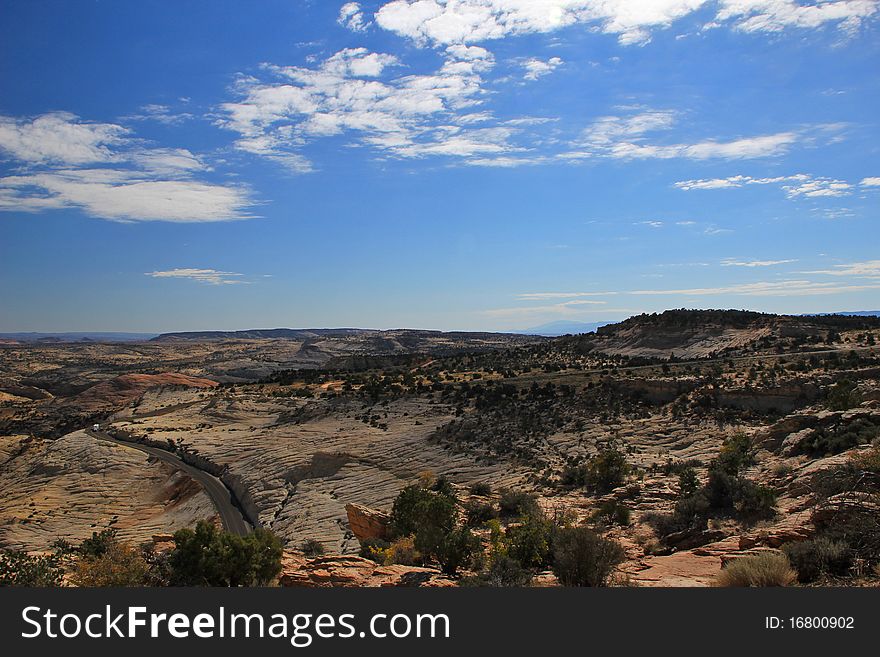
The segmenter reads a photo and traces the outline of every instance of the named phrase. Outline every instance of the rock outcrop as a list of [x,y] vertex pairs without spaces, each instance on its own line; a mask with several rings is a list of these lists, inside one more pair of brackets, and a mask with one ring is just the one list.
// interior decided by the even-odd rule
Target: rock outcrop
[[360,504],[350,503],[345,505],[345,509],[351,531],[360,542],[371,539],[386,539],[388,535],[389,514]]
[[139,451],[92,438],[83,432],[76,432],[54,441],[22,437],[0,437],[0,513],[0,547],[27,550],[43,550],[61,537],[75,544],[103,529],[116,528],[122,540],[135,544],[151,540],[154,535],[170,533],[216,515],[214,505],[199,484],[184,473]]
[[310,559],[298,554],[285,553],[282,564],[282,572],[278,580],[282,586],[297,587],[446,587],[455,586],[455,582],[441,574],[438,570],[413,566],[393,565],[381,565],[364,558],[353,556],[329,556]]

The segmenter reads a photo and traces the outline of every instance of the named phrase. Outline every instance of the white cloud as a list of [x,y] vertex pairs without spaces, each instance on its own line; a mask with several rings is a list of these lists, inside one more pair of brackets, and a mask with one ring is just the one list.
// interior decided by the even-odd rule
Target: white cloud
[[301,152],[302,147],[321,137],[345,135],[356,145],[367,146],[387,156],[406,158],[437,156],[463,158],[497,156],[522,150],[509,142],[519,128],[505,125],[469,127],[492,120],[492,113],[479,110],[485,95],[482,75],[494,66],[493,55],[482,47],[455,45],[446,50],[444,63],[435,73],[427,75],[406,75],[381,80],[387,68],[398,65],[396,57],[359,48],[340,51],[314,68],[264,66],[271,79],[242,78],[238,83],[239,101],[223,104],[220,125],[240,134],[236,146],[241,150],[286,162],[293,170],[308,171],[311,167]]
[[834,197],[847,195],[853,186],[844,181],[825,178],[818,178],[795,185],[784,185],[783,188],[787,193],[789,197],[805,196],[806,197]]
[[694,296],[736,295],[741,296],[802,296],[825,295],[880,289],[880,284],[842,284],[815,282],[806,280],[787,280],[783,281],[760,282],[704,288],[697,288],[666,290],[639,290],[628,293],[633,295],[666,296],[671,295]]
[[[729,296],[764,297],[791,297],[824,296],[880,290],[880,260],[835,265],[829,269],[796,273],[830,276],[853,280],[818,281],[805,278],[745,283],[735,283],[701,287],[670,289],[646,289],[591,292],[538,292],[517,294],[516,299],[521,302],[537,302],[541,305],[525,305],[513,308],[504,308],[486,311],[490,315],[508,317],[556,314],[565,316],[593,312],[612,312],[602,301],[595,301],[590,297],[615,296],[620,298],[637,296],[660,297],[706,297]],[[743,260],[727,259],[720,264],[724,267],[762,268],[797,262],[792,259],[766,260]],[[709,264],[700,262],[669,266],[704,266]]]
[[861,186],[870,187],[875,187],[880,186],[880,177],[865,177],[860,183]]
[[247,187],[215,184],[194,178],[210,170],[198,157],[186,149],[148,148],[129,136],[126,130],[116,125],[83,122],[72,114],[54,113],[31,119],[0,118],[0,147],[22,166],[15,174],[0,178],[0,211],[37,212],[53,209],[76,208],[94,217],[119,221],[140,221],[205,222],[249,218],[248,208],[254,205]]
[[851,32],[859,28],[864,20],[874,15],[878,10],[878,3],[874,0],[822,0],[808,4],[804,4],[790,0],[722,0],[716,19],[723,21],[732,20],[737,29],[748,32],[778,32],[790,27],[805,28],[810,29],[819,27],[826,23],[838,23],[841,29],[847,32]]
[[155,121],[167,125],[178,125],[194,118],[193,114],[186,112],[174,112],[168,105],[154,104],[148,104],[140,108],[141,113],[125,117],[124,119],[140,121]]
[[36,212],[47,209],[77,208],[94,217],[120,221],[165,221],[185,223],[209,222],[247,218],[251,216],[246,210],[253,204],[246,189],[189,180],[156,180],[136,172],[107,169],[77,169],[36,173],[0,178],[0,211]]
[[155,278],[161,278],[184,279],[212,285],[225,285],[242,284],[246,282],[239,279],[243,274],[232,272],[228,272],[211,269],[179,268],[170,270],[149,272],[145,275]]
[[526,72],[524,76],[524,80],[534,81],[545,75],[549,74],[564,63],[562,59],[558,57],[552,57],[546,61],[535,58],[527,59],[522,65]]
[[354,32],[365,32],[371,23],[366,19],[359,3],[355,2],[347,2],[341,8],[337,20],[339,24]]
[[819,274],[833,276],[840,276],[862,278],[880,278],[880,260],[869,261],[853,263],[834,265],[833,269],[801,272],[807,274]]
[[656,144],[648,141],[648,135],[655,132],[668,131],[675,127],[678,119],[677,113],[671,110],[648,110],[636,107],[636,113],[622,116],[605,116],[598,119],[585,130],[581,138],[571,144],[571,150],[556,155],[560,159],[574,161],[603,157],[618,159],[667,159],[680,158],[701,160],[708,159],[747,159],[782,155],[805,137],[796,131],[740,138],[728,141],[707,140],[690,143]]
[[[584,297],[605,296],[614,293],[600,292],[539,292],[535,293],[522,293],[517,295],[517,300],[530,301],[534,301],[558,299],[576,299]],[[593,302],[596,303],[605,303],[603,302]]]
[[[576,300],[552,304],[524,306],[492,309],[483,311],[486,316],[505,318],[517,318],[538,317],[550,315],[569,317],[574,317],[602,313],[618,312],[618,309],[604,307],[605,302],[592,302]],[[593,307],[597,305],[603,306],[600,308]]]
[[37,164],[79,165],[113,161],[114,157],[111,147],[121,143],[125,138],[128,131],[120,125],[82,122],[74,115],[62,111],[41,115],[33,120],[0,116],[0,152],[22,162]]
[[728,267],[732,266],[752,268],[761,267],[768,267],[797,262],[795,259],[773,260],[753,260],[745,261],[733,259],[727,259],[721,262],[721,266]]
[[650,40],[650,29],[664,27],[706,4],[706,0],[655,0],[637,3],[626,0],[396,0],[383,5],[376,15],[376,23],[383,28],[413,39],[419,42],[444,44],[476,42],[501,38],[511,35],[551,31],[577,24],[594,24],[605,33],[617,35],[622,44],[640,44]]
[[762,178],[740,175],[725,178],[681,181],[674,183],[675,187],[685,191],[739,188],[751,185],[779,185],[786,193],[789,198],[804,197],[810,198],[821,197],[836,197],[848,195],[853,190],[854,185],[845,181],[826,177],[816,177],[806,174],[793,174],[795,175]]
[[468,166],[495,168],[504,168],[508,169],[526,166],[535,166],[548,162],[547,157],[520,157],[503,156],[491,158],[472,158],[465,161]]
[[[665,28],[711,4],[708,0],[394,0],[383,5],[374,17],[380,27],[412,39],[421,44],[473,43],[530,33],[545,33],[580,24],[616,36],[622,45],[640,45],[650,41],[652,31]],[[821,0],[807,5],[791,0],[719,0],[714,19],[704,29],[730,24],[736,29],[749,32],[778,32],[787,28],[814,28],[827,24],[837,24],[844,32],[852,32],[878,11],[875,0]]]

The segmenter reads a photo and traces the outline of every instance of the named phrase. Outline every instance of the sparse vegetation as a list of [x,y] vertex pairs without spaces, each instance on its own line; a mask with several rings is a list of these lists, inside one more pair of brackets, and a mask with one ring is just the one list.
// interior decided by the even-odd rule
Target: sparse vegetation
[[138,587],[146,585],[149,581],[149,571],[150,567],[140,551],[114,540],[103,547],[99,554],[84,554],[75,562],[71,574],[71,580],[74,585],[84,587]]
[[201,520],[194,529],[182,529],[174,534],[175,546],[168,558],[172,585],[185,586],[237,587],[242,586],[259,586],[268,584],[279,574],[281,567],[280,563],[282,551],[280,542],[271,532],[259,528],[247,536],[242,537],[219,530],[213,524]]
[[61,585],[64,574],[60,559],[57,555],[30,555],[24,552],[12,550],[2,550],[0,554],[0,587],[53,587]]
[[798,575],[792,568],[785,554],[778,552],[767,552],[756,555],[738,558],[727,564],[722,570],[717,579],[717,585],[724,587],[775,587],[788,586],[796,582]]
[[624,552],[616,542],[605,539],[586,527],[570,527],[559,529],[554,536],[553,553],[553,572],[562,584],[568,586],[582,586],[597,587],[606,586],[611,575],[616,567],[624,558]]
[[324,545],[320,542],[314,539],[307,539],[300,544],[300,549],[303,554],[308,557],[316,557],[324,555],[325,551]]
[[820,537],[815,539],[786,544],[782,549],[797,572],[798,580],[803,583],[813,582],[823,576],[843,576],[847,574],[852,565],[852,553],[845,542],[831,540],[826,537]]
[[[270,374],[261,383],[248,382],[249,371],[264,376],[282,363],[275,343],[200,346],[199,361],[188,357],[184,348],[166,354],[176,366],[236,379],[217,388],[153,392],[125,407],[140,416],[124,427],[131,437],[186,455],[215,474],[223,474],[221,448],[244,436],[257,464],[285,488],[306,479],[333,499],[335,475],[361,459],[388,459],[396,472],[414,473],[427,466],[453,474],[455,481],[426,472],[415,486],[402,490],[392,509],[389,541],[365,540],[359,553],[382,564],[425,565],[476,585],[522,585],[540,572],[556,568],[560,537],[582,523],[601,538],[624,537],[657,557],[744,534],[751,540],[773,530],[777,490],[787,510],[793,497],[816,512],[817,537],[783,547],[801,583],[865,583],[880,564],[879,453],[867,446],[880,442],[876,394],[878,355],[865,348],[880,326],[876,318],[783,318],[755,313],[675,311],[636,318],[594,334],[542,340],[443,337],[444,346],[430,346],[435,337],[398,332],[355,338],[300,336],[309,367]],[[184,549],[154,553],[139,546],[120,546],[115,532],[104,529],[77,546],[60,546],[55,555],[11,557],[22,572],[43,557],[67,574],[66,581],[180,583]],[[13,377],[22,394],[56,395],[56,402],[36,405],[14,399],[7,408],[18,415],[3,426],[26,435],[19,449],[36,455],[53,431],[80,427],[94,416],[72,411],[60,422],[27,418],[69,402],[108,372],[154,371],[136,349],[112,362],[40,371]],[[248,540],[210,540],[187,556],[204,585],[245,585],[267,581],[250,571]],[[344,543],[344,530],[314,523],[297,534],[280,522],[288,548],[313,557]],[[322,451],[310,462],[316,443],[283,446],[289,453],[276,464],[265,458],[263,442],[276,449],[271,431],[284,426],[319,437]],[[46,509],[37,498],[33,507],[16,509],[17,527],[38,537]],[[235,575],[217,566],[215,555],[225,550],[238,554]],[[681,345],[708,335],[720,345],[710,354]],[[35,457],[20,469],[48,479],[56,475]],[[147,413],[193,402],[188,413],[149,418]],[[828,463],[806,462],[858,451],[862,456]],[[578,515],[548,512],[553,503],[570,504]],[[0,366],[13,360],[3,354],[27,353],[16,346],[0,353]],[[173,490],[174,500],[186,503],[188,490]],[[725,346],[726,334],[738,331],[737,338]],[[452,466],[439,465],[448,453]],[[140,574],[137,556],[147,565]]]

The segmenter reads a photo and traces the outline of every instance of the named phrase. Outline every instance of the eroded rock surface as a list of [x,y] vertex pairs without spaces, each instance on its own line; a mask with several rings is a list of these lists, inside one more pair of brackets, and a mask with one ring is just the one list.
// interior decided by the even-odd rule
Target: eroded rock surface
[[97,440],[80,431],[54,441],[28,438],[23,436],[0,437],[0,543],[0,547],[28,550],[44,550],[58,538],[78,543],[96,531],[113,527],[118,530],[120,538],[135,544],[151,540],[153,535],[169,533],[215,515],[214,506],[198,484],[185,474],[136,450]]

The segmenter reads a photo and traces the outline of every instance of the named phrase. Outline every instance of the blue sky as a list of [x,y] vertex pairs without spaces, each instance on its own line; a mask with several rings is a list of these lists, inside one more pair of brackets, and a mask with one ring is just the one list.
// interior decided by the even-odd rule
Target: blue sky
[[880,45],[877,0],[403,0],[348,3],[327,0],[82,2],[3,0],[0,4],[0,331],[98,330],[143,331],[323,326],[404,327],[504,330],[557,320],[602,321],[676,307],[741,308],[794,313],[880,308]]

